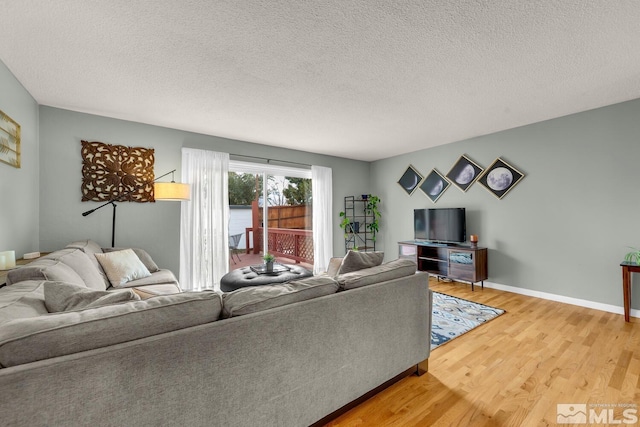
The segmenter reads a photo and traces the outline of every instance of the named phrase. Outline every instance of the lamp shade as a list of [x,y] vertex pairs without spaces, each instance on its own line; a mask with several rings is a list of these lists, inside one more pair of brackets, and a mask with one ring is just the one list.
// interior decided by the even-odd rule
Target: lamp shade
[[188,184],[184,184],[172,182],[169,183],[165,182],[154,182],[154,196],[155,200],[176,201],[185,201],[190,200],[190,188]]

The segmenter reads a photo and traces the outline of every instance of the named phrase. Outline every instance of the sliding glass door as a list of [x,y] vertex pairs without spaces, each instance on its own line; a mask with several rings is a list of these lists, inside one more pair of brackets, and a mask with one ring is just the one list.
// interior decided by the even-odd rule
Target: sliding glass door
[[267,252],[275,256],[277,262],[285,264],[299,264],[309,269],[313,268],[312,191],[311,174],[309,170],[261,164],[231,161],[229,176],[229,194],[230,216],[229,228],[230,252],[230,269],[262,263],[262,256]]

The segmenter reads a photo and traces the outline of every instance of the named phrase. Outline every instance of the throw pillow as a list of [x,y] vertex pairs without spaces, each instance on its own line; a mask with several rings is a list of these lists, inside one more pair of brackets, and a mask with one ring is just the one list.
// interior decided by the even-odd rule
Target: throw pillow
[[333,257],[331,258],[330,258],[326,273],[330,277],[335,277],[338,275],[342,262],[343,258],[337,257]]
[[384,256],[384,252],[367,252],[349,251],[344,258],[338,272],[338,275],[360,270],[367,268],[378,266],[382,263]]
[[159,271],[159,267],[157,265],[148,253],[144,249],[136,248],[102,248],[103,253],[107,253],[129,249],[133,250],[140,260],[151,273]]
[[118,287],[133,280],[149,277],[151,274],[132,249],[126,249],[124,250],[101,254],[97,253],[95,255],[101,265],[113,287]]
[[138,295],[131,290],[105,291],[97,291],[84,287],[62,282],[55,282],[49,281],[44,283],[44,297],[47,310],[51,313],[93,308],[105,305],[138,300],[142,299]]

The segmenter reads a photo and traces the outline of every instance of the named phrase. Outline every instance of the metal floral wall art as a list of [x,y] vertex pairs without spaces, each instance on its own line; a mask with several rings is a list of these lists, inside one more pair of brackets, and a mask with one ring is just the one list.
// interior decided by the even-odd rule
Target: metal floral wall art
[[154,202],[153,188],[154,172],[154,148],[130,147],[119,145],[111,145],[96,141],[90,142],[81,140],[82,168],[82,201],[108,201],[125,193],[119,201]]

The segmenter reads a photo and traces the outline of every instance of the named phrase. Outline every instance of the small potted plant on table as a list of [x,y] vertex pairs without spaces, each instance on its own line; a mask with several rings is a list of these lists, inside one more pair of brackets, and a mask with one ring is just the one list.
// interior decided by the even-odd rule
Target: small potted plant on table
[[273,272],[273,268],[275,259],[275,256],[269,253],[265,253],[263,257],[264,263],[265,261],[266,272],[270,273]]

